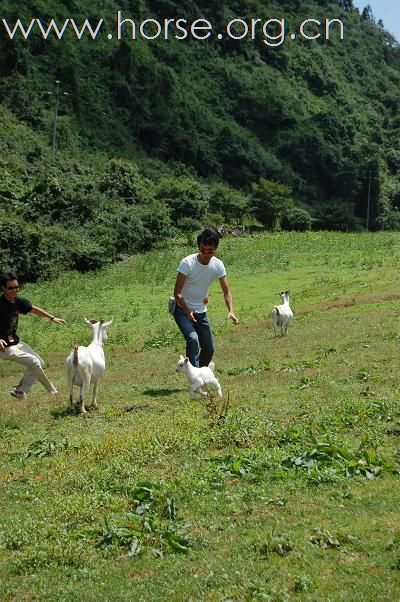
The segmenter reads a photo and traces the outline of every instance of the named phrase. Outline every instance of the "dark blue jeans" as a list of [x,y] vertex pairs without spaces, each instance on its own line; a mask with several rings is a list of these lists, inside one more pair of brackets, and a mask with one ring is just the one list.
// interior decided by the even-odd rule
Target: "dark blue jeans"
[[189,319],[178,305],[174,313],[174,318],[186,341],[186,354],[193,366],[199,367],[208,366],[213,356],[214,350],[214,346],[212,334],[209,322],[208,323],[207,312],[199,313],[195,313],[196,323]]

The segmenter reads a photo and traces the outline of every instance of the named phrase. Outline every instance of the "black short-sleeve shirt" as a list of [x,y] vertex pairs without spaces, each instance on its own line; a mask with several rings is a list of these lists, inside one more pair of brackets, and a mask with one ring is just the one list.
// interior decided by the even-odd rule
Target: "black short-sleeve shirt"
[[13,303],[9,301],[3,296],[0,297],[0,339],[4,340],[8,346],[17,344],[19,342],[19,338],[16,333],[18,325],[18,318],[19,314],[28,314],[32,309],[32,305],[30,301],[22,297],[16,296]]

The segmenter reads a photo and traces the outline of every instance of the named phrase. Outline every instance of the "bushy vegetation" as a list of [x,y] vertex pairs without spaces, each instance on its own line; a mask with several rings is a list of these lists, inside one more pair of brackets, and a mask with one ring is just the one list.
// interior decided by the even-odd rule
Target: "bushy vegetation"
[[[1,121],[0,214],[7,231],[15,223],[23,254],[26,247],[30,263],[19,260],[3,237],[0,260],[32,278],[57,272],[58,267],[88,269],[116,259],[119,255],[148,249],[178,229],[190,231],[204,224],[237,223],[256,218],[268,227],[306,230],[310,227],[349,230],[365,229],[367,204],[370,200],[370,230],[399,228],[400,105],[398,95],[400,80],[399,46],[367,9],[361,15],[350,0],[270,0],[212,3],[200,0],[183,2],[104,3],[98,16],[86,1],[57,3],[40,1],[12,3],[7,0],[2,4],[2,15],[10,21],[19,17],[26,23],[33,17],[83,20],[103,17],[110,27],[119,8],[127,18],[207,17],[220,32],[229,19],[240,16],[245,19],[280,17],[286,19],[286,42],[275,48],[267,47],[261,34],[254,40],[153,40],[108,39],[103,33],[95,42],[84,36],[79,42],[70,31],[59,41],[51,34],[45,41],[36,30],[25,42],[19,34],[12,41],[3,36],[0,51],[0,115]],[[289,33],[304,18],[341,18],[346,31],[342,42],[336,30],[329,41],[289,40]],[[61,81],[61,94],[57,134],[57,152],[53,160],[49,148],[55,100],[51,95],[56,77]],[[277,201],[277,190],[286,190],[287,201]],[[58,236],[56,226],[66,233]],[[31,250],[34,238],[37,251]]]
[[[305,231],[310,230],[313,224],[313,219],[310,214],[306,209],[299,207],[291,207],[286,210],[281,219],[281,225],[282,229],[292,231],[292,230],[304,232]],[[337,230],[337,227],[333,228]]]

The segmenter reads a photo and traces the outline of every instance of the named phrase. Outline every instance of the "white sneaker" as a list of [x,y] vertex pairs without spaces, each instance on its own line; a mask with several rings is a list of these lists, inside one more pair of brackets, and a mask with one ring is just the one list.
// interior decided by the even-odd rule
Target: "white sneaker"
[[18,399],[23,400],[27,399],[27,394],[21,390],[17,389],[18,388],[14,388],[10,391],[10,395]]

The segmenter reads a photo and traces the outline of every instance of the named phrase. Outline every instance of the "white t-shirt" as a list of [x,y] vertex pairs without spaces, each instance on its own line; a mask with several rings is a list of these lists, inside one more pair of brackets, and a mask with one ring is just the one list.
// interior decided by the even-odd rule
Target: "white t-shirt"
[[193,311],[200,313],[207,311],[207,308],[203,301],[208,295],[208,289],[210,285],[215,279],[219,279],[226,276],[225,266],[221,260],[213,256],[207,265],[201,264],[198,258],[198,253],[194,253],[184,258],[180,263],[177,271],[187,277],[182,289],[183,298],[188,307]]

